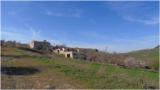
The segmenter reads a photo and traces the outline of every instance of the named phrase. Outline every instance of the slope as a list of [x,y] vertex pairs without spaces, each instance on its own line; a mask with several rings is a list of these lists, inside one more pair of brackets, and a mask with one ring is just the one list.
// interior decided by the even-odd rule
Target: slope
[[135,57],[141,60],[143,60],[149,64],[153,69],[158,70],[159,68],[159,48],[155,48],[151,49],[148,49],[135,51],[128,53],[127,54],[131,56]]
[[1,65],[2,71],[2,88],[20,88],[18,89],[27,88],[49,88],[47,89],[56,88],[108,88],[128,88],[126,89],[133,88],[159,88],[158,83],[159,78],[158,77],[158,73],[146,71],[139,69],[128,69],[115,66],[108,64],[102,64],[91,62],[80,60],[67,59],[62,56],[57,55],[52,53],[53,54],[46,55],[48,54],[41,54],[36,52],[18,48],[12,47],[2,47],[2,67]]

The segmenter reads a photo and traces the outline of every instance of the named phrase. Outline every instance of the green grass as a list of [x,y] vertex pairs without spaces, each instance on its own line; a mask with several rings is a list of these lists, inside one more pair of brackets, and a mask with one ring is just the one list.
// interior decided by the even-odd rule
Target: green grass
[[127,54],[132,55],[135,57],[139,58],[143,60],[147,60],[158,61],[159,59],[159,48],[155,48],[153,49],[149,49],[137,51],[131,52]]
[[[133,88],[148,88],[153,87],[158,88],[158,83],[159,77],[158,73],[147,71],[140,69],[129,69],[123,68],[109,64],[102,64],[91,62],[79,60],[69,59],[67,59],[62,56],[56,55],[54,54],[52,58],[52,59],[45,57],[25,57],[20,59],[22,60],[11,60],[6,62],[2,62],[2,65],[5,66],[25,67],[32,67],[37,68],[41,70],[41,72],[34,75],[28,76],[23,76],[23,78],[18,78],[20,77],[14,76],[18,79],[14,79],[17,84],[22,84],[17,82],[19,79],[25,82],[24,80],[29,83],[29,82],[33,82],[37,81],[31,81],[33,80],[27,81],[33,77],[31,76],[36,76],[41,78],[41,79],[45,80],[46,83],[53,84],[57,88],[59,88],[58,85],[62,85],[62,86],[66,83],[68,83],[74,86],[74,88],[122,88],[130,89]],[[2,78],[2,84],[5,79],[5,75]],[[54,80],[53,81],[49,81],[48,77],[49,78]],[[10,79],[14,78],[11,75]],[[30,78],[28,80],[24,79],[26,78]],[[59,82],[54,82],[57,80]],[[57,79],[54,78],[56,77]]]
[[5,55],[25,55],[25,52],[13,47],[7,46],[3,47],[2,48],[2,53],[0,54]]
[[[153,82],[154,82],[155,86],[156,84],[154,81],[158,81],[158,73],[148,72],[143,70],[133,69],[127,69],[121,68],[106,64],[105,65],[99,64],[94,63],[84,62],[83,63],[78,65],[78,68],[76,64],[80,61],[67,60],[68,63],[62,62],[61,63],[57,60],[49,61],[46,59],[47,60],[43,60],[37,59],[41,61],[39,62],[46,63],[50,68],[51,69],[55,69],[59,72],[65,73],[66,76],[73,77],[77,79],[79,79],[84,82],[88,85],[89,85],[89,88],[125,88],[144,88],[140,86],[145,83],[142,83],[138,85],[137,85],[140,81],[141,80],[146,83],[152,85]],[[104,82],[104,83],[99,85],[97,82]],[[148,82],[152,82],[152,83],[148,83]],[[84,66],[87,65],[88,67]],[[99,68],[102,67],[104,68]],[[137,80],[136,82],[134,81]],[[111,83],[106,83],[109,82]],[[73,64],[74,62],[75,64]],[[101,72],[98,72],[99,71]],[[111,85],[112,84],[114,85]]]

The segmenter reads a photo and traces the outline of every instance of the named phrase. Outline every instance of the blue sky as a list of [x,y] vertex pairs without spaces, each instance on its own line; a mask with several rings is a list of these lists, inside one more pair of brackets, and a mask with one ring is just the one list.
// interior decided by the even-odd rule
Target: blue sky
[[128,51],[154,47],[159,44],[159,9],[158,2],[150,2],[152,1],[146,2],[139,1],[129,2],[120,2],[116,1],[112,2],[107,1],[105,2],[97,2],[99,1],[93,2],[68,2],[63,1],[59,2],[54,1],[32,2],[34,1],[20,2],[16,1],[14,2],[2,2],[1,11],[2,11],[1,16],[1,39],[10,40],[14,40],[25,43],[29,43],[33,40],[42,40],[46,39],[52,43],[59,44],[65,44],[68,46],[74,47],[97,48],[103,50],[107,49],[109,51],[124,52],[128,52]]

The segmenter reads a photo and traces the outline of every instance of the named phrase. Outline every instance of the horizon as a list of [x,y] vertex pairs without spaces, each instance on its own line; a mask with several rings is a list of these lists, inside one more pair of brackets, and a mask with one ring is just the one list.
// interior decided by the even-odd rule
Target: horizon
[[[136,51],[149,49],[153,49],[160,46],[160,44],[157,45],[153,47],[141,49],[133,50],[126,52],[117,52],[113,51],[111,52],[106,49],[101,50],[97,48],[93,48],[81,47],[71,47],[64,44],[58,44],[52,43],[47,40],[45,40],[51,44],[51,46],[61,45],[65,45],[65,47],[73,48],[77,48],[90,49],[96,49],[103,52],[112,53],[128,53]],[[15,42],[20,44],[24,44],[31,45],[29,44],[33,41],[39,41],[37,40],[32,40],[31,42],[27,43],[18,42],[15,40],[4,40],[5,42],[10,41],[15,41]],[[39,42],[41,42],[45,41],[43,40],[41,41]]]
[[110,1],[86,2],[81,1],[79,2],[62,1],[44,2],[46,1],[40,2],[36,2],[32,1],[22,2],[17,1],[13,2],[6,2],[2,1],[1,13],[2,17],[1,32],[1,40],[14,40],[18,42],[25,43],[29,43],[33,40],[37,40],[39,41],[46,40],[53,44],[64,44],[69,47],[90,48],[95,48],[100,50],[104,50],[106,49],[110,52],[114,52],[123,53],[143,49],[152,48],[159,45],[159,6],[158,1],[154,1],[150,2],[146,1],[128,1],[122,2],[118,1],[114,2]]

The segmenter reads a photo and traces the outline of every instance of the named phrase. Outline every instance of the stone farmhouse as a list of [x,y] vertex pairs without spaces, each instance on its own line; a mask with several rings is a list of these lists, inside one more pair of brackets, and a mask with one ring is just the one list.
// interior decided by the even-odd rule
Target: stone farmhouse
[[60,46],[61,47],[55,46],[53,46],[48,42],[46,40],[42,41],[34,41],[34,40],[30,43],[30,47],[31,49],[44,50],[51,51],[57,54],[63,55],[67,58],[83,59],[87,58],[84,56],[86,55],[81,54],[79,51],[79,49],[71,48]]
[[54,50],[55,53],[63,55],[67,58],[71,58],[80,59],[85,59],[85,55],[81,54],[79,51],[79,49],[67,48],[63,48],[65,47],[61,48],[58,48]]
[[52,48],[51,44],[47,41],[46,40],[42,41],[37,41],[33,40],[30,44],[31,45],[29,45],[31,49],[43,50],[47,50],[48,51]]

